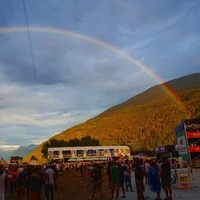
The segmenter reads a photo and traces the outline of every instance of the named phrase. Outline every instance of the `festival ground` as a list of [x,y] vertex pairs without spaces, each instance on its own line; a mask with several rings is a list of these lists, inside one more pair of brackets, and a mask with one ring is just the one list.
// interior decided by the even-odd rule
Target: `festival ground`
[[[92,187],[93,184],[90,176],[86,173],[82,175],[81,175],[79,171],[77,172],[68,172],[66,171],[62,173],[61,172],[58,179],[57,186],[55,189],[55,200],[88,200],[91,195]],[[193,172],[191,176],[192,188],[186,189],[177,189],[174,184],[173,190],[173,193],[172,198],[175,200],[195,200],[200,199],[200,169],[193,169],[192,172]],[[110,200],[111,198],[111,193],[108,186],[108,180],[106,174],[103,179],[104,200]],[[134,172],[132,172],[132,182],[134,190],[134,192],[126,192],[126,200],[132,200],[137,199],[137,196],[135,188]],[[156,198],[156,194],[151,192],[149,187],[146,183],[145,188],[145,193],[144,193],[147,200],[153,200]],[[9,192],[10,191],[7,191],[6,200],[13,200],[17,198],[11,198]],[[100,200],[101,198],[99,193],[97,192],[94,199],[96,200]],[[161,192],[161,199],[163,200],[165,198],[165,194],[163,190]],[[42,190],[42,196],[41,200],[45,200],[44,193],[44,187]],[[122,191],[120,191],[120,196],[122,196]],[[118,199],[123,199],[119,197]]]

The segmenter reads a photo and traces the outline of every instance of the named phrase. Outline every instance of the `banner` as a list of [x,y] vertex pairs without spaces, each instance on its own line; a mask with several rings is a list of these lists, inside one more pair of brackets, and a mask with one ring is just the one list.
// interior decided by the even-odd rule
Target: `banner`
[[182,157],[183,161],[189,163],[190,163],[190,156],[188,150],[188,145],[186,139],[185,130],[183,129],[181,130],[178,131],[180,132],[176,132],[177,144],[177,146],[178,144],[177,149],[179,153],[180,157]]
[[186,134],[188,139],[189,138],[200,138],[200,131],[196,132],[187,132]]
[[200,146],[189,146],[189,151],[192,152],[200,152]]
[[190,188],[192,187],[190,174],[190,170],[188,169],[179,169],[175,170],[175,171],[177,178],[177,188],[184,189]]

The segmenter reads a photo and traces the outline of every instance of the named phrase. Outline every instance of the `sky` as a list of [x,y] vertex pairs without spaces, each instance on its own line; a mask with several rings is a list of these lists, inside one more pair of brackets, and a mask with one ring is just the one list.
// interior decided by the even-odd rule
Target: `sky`
[[190,74],[200,72],[200,22],[200,0],[194,0],[104,0],[14,0],[0,0],[0,133],[1,137],[0,144],[0,149],[11,149],[32,144],[40,144],[55,135],[73,126],[84,122],[96,116],[112,106],[119,104],[155,85]]

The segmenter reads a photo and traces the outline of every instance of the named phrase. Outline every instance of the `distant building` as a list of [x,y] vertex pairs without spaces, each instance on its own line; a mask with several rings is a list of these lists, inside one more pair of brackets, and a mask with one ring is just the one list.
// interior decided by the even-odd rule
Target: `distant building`
[[23,160],[23,157],[17,156],[11,156],[10,159],[10,164],[22,164]]
[[54,147],[48,148],[48,160],[60,160],[65,162],[68,161],[92,161],[90,160],[96,161],[113,159],[122,160],[128,158],[129,160],[130,156],[130,148],[127,146],[80,146],[82,147],[79,146],[75,147]]

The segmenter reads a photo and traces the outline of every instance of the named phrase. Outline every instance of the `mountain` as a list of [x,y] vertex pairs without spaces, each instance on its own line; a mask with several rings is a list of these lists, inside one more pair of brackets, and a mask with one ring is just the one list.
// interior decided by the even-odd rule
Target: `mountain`
[[11,151],[6,151],[2,149],[0,149],[0,159],[3,159],[7,161],[8,163],[10,159],[10,157],[14,151],[12,150],[13,151],[9,150]]
[[[200,73],[194,74],[175,79],[155,86],[137,95],[118,105],[114,106],[95,117],[83,123],[70,128],[55,136],[49,139],[68,140],[76,138],[79,139],[85,136],[89,136],[99,140],[101,145],[129,145],[133,151],[153,151],[154,147],[163,145],[174,144],[176,143],[175,128],[185,119],[200,117]],[[41,153],[43,143],[24,159],[28,161],[32,155],[43,161]]]
[[37,145],[32,144],[28,146],[20,146],[17,150],[12,153],[12,156],[16,156],[25,157],[26,156],[31,152],[39,146]]
[[28,155],[30,153],[39,146],[37,145],[32,144],[28,146],[21,146],[17,149],[16,150],[8,151],[0,150],[1,159],[2,158],[3,158],[8,162],[10,161],[10,157],[13,156],[17,156],[24,157]]

